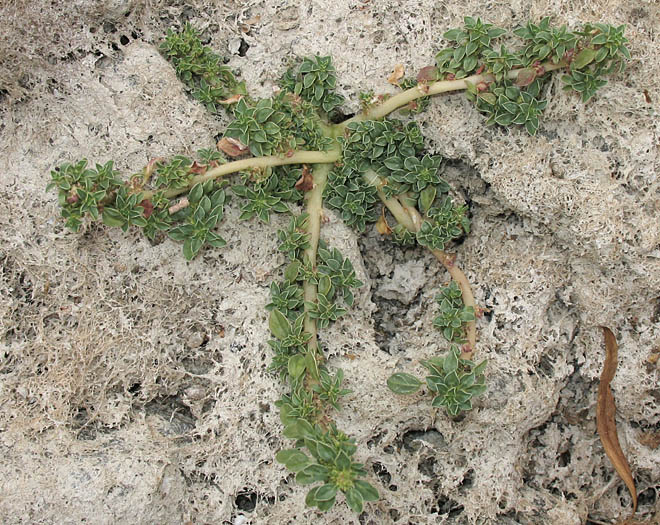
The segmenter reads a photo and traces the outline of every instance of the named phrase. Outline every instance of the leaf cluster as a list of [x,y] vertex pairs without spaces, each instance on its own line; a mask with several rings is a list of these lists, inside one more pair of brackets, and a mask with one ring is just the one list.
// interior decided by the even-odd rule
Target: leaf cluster
[[178,212],[174,219],[181,220],[183,224],[171,228],[168,233],[169,237],[178,241],[183,241],[183,253],[186,260],[191,260],[197,255],[204,244],[218,248],[226,245],[226,241],[213,230],[222,218],[224,214],[224,208],[227,198],[224,189],[218,189],[214,181],[210,180],[202,184],[198,183],[193,186],[188,195],[188,206]]
[[52,182],[48,184],[46,191],[57,188],[62,217],[66,219],[65,226],[74,231],[78,231],[82,223],[83,216],[88,212],[93,219],[97,220],[106,200],[112,198],[114,193],[124,183],[119,177],[112,161],[102,164],[96,164],[95,168],[87,168],[88,159],[83,159],[75,163],[64,163],[51,171]]
[[529,22],[524,26],[520,27],[513,31],[515,35],[527,41],[524,48],[519,54],[522,64],[525,66],[532,64],[536,61],[542,61],[548,59],[554,63],[558,63],[565,58],[566,53],[575,50],[578,44],[578,40],[579,36],[575,33],[569,31],[565,25],[558,28],[550,26],[550,17],[545,17],[537,25]]
[[538,94],[542,86],[541,79],[537,78],[524,90],[506,81],[487,92],[479,93],[473,84],[468,84],[468,95],[474,100],[479,111],[488,115],[486,125],[497,124],[503,126],[507,126],[511,124],[524,125],[529,135],[535,135],[538,129],[540,115],[547,105],[547,100],[538,100]]
[[[443,357],[435,357],[422,361],[422,365],[428,369],[429,373],[425,378],[427,387],[433,395],[432,406],[438,408],[444,407],[450,416],[456,416],[462,411],[468,411],[472,409],[472,398],[485,392],[486,388],[483,372],[486,366],[485,360],[478,365],[469,360],[460,358],[460,351],[456,345],[452,345],[447,355]],[[423,383],[416,377],[407,373],[398,373],[391,375],[387,382],[389,389],[399,394],[411,394],[417,392]]]
[[289,68],[280,81],[280,85],[284,91],[294,94],[323,112],[327,115],[331,114],[333,110],[343,103],[344,98],[335,92],[336,84],[336,72],[330,56],[318,56],[306,57],[298,66]]
[[268,341],[275,354],[270,367],[271,371],[278,372],[284,377],[288,376],[293,380],[299,380],[304,373],[308,364],[314,370],[314,366],[306,360],[307,352],[306,343],[311,336],[304,329],[304,314],[299,314],[294,320],[290,320],[279,309],[272,309],[269,318],[269,329],[276,339]]
[[[341,211],[342,218],[348,225],[356,227],[360,231],[364,230],[366,224],[377,220],[378,214],[375,205],[378,200],[377,190],[364,180],[364,176],[371,171],[383,176],[390,175],[393,168],[403,166],[404,159],[415,156],[423,149],[423,140],[420,128],[413,122],[406,124],[399,120],[386,119],[379,121],[372,120],[352,123],[347,126],[345,136],[338,138],[342,146],[343,160],[329,175],[326,196],[328,205]],[[406,189],[397,187],[401,192]],[[391,189],[386,186],[386,193]],[[397,184],[392,182],[392,188]]]
[[340,408],[338,404],[340,397],[350,394],[352,391],[341,387],[344,377],[343,370],[338,369],[334,377],[325,369],[321,369],[320,372],[319,382],[313,386],[313,391],[319,394],[320,399],[332,405],[335,409],[339,410]]
[[484,22],[480,18],[464,17],[464,28],[458,28],[450,30],[444,33],[443,38],[455,43],[452,47],[444,49],[436,55],[436,63],[439,72],[451,74],[456,79],[464,78],[476,70],[480,62],[481,54],[490,48],[491,41],[503,35],[507,31]]
[[327,150],[331,143],[330,139],[324,135],[319,117],[313,105],[283,91],[273,97],[254,101],[242,97],[234,107],[235,120],[230,123],[225,132],[225,136],[238,140],[249,148],[250,152],[256,156],[279,154],[304,148],[320,150]]
[[181,189],[188,187],[194,175],[191,170],[193,163],[192,159],[181,155],[177,155],[167,162],[158,162],[155,172],[153,184],[156,188]]
[[246,95],[245,83],[237,81],[230,68],[224,65],[222,58],[212,51],[210,47],[202,45],[199,32],[187,22],[179,33],[169,28],[166,38],[160,46],[160,52],[172,63],[178,76],[192,93],[194,97],[204,104],[210,112],[215,113],[234,95]]
[[630,53],[625,44],[629,41],[624,37],[625,25],[615,26],[604,24],[588,24],[581,34],[589,40],[590,46],[582,49],[572,62],[569,74],[562,76],[562,80],[565,85],[565,89],[572,89],[579,93],[583,102],[587,102],[596,92],[608,82],[601,77],[615,71],[621,71],[624,66],[624,59],[631,59]]
[[[334,504],[338,493],[342,492],[350,508],[357,513],[362,512],[364,501],[377,501],[379,495],[373,486],[358,478],[365,477],[367,473],[362,464],[354,462],[352,458],[357,448],[352,440],[332,424],[328,430],[324,430],[320,425],[311,423],[305,419],[295,417],[282,406],[280,416],[285,427],[284,435],[296,440],[296,448],[280,451],[276,456],[277,461],[283,464],[290,470],[296,473],[296,482],[302,485],[321,483],[309,490],[306,499],[306,504],[324,511],[329,510]],[[309,453],[304,452],[301,447],[305,447]]]
[[243,184],[232,186],[232,192],[242,198],[240,220],[248,220],[255,216],[265,223],[269,223],[271,212],[284,213],[291,212],[286,202],[298,203],[302,201],[303,193],[295,188],[296,181],[300,179],[302,172],[301,168],[289,166],[283,166],[272,168],[267,168],[265,177],[253,181],[250,173],[244,177]]
[[466,215],[467,209],[465,206],[456,206],[450,197],[445,197],[440,199],[437,206],[430,207],[426,213],[426,217],[416,235],[417,242],[423,246],[438,250],[444,250],[447,244],[465,233],[469,233],[469,220]]
[[462,298],[462,292],[454,280],[449,285],[442,290],[440,294],[435,298],[440,308],[438,316],[436,316],[433,322],[434,326],[440,330],[447,341],[460,344],[465,343],[465,328],[468,323],[475,320],[475,313],[473,308],[464,306]]

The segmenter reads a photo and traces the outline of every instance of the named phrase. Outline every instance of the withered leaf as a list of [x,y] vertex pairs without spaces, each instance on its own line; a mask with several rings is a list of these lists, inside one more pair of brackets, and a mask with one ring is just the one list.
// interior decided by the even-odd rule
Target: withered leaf
[[243,155],[248,152],[248,146],[244,144],[239,140],[232,138],[228,137],[224,137],[217,143],[217,148],[225,153],[231,157],[238,157]]
[[384,213],[384,207],[381,215],[375,225],[377,231],[382,235],[389,235],[393,232],[386,220]]
[[404,74],[404,68],[403,64],[397,64],[394,69],[394,70],[388,78],[387,81],[392,84],[397,85],[398,85],[400,79],[403,78]]
[[536,78],[537,74],[535,70],[531,68],[525,68],[519,70],[516,81],[515,80],[515,85],[519,87],[524,87],[530,85]]
[[243,95],[239,94],[236,94],[224,100],[218,101],[221,104],[232,104],[238,102],[242,97],[243,99]]
[[311,191],[314,187],[313,177],[311,171],[307,165],[303,165],[302,175],[296,183],[295,186],[296,189],[303,192]]
[[419,71],[417,75],[416,79],[419,83],[426,82],[431,82],[437,80],[438,76],[438,71],[437,67],[433,66],[426,66]]
[[190,173],[199,174],[197,175],[206,173],[207,169],[207,165],[201,164],[196,161],[195,160],[189,170]]
[[599,384],[597,407],[597,430],[606,453],[618,474],[622,478],[631,494],[633,502],[633,512],[631,516],[635,514],[637,505],[637,497],[635,485],[629,465],[618,440],[615,417],[616,409],[615,400],[610,388],[610,384],[616,372],[618,359],[618,346],[615,337],[609,328],[602,327],[604,333],[606,353],[605,361]]

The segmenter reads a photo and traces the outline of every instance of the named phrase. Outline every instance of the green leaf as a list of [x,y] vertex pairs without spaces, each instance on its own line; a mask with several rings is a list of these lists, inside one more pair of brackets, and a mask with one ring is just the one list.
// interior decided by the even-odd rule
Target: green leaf
[[448,355],[444,358],[443,369],[445,373],[449,373],[453,372],[457,369],[458,365],[458,359],[456,351],[450,351]]
[[[317,506],[318,503],[316,499],[316,493],[320,487],[313,487],[307,494],[305,500],[306,505],[310,507]],[[309,484],[307,483],[301,483],[298,479],[299,476],[301,476],[302,472],[299,472],[297,478],[296,476],[296,481],[301,484]]]
[[422,383],[419,379],[412,375],[407,373],[394,373],[387,381],[388,387],[395,393],[405,395],[415,393],[421,387]]
[[420,211],[425,214],[429,210],[433,203],[436,197],[437,189],[433,186],[427,186],[420,194],[419,202],[420,204]]
[[593,61],[596,56],[596,52],[590,48],[585,48],[575,57],[571,64],[572,69],[581,69],[583,68]]
[[113,208],[105,208],[103,212],[102,217],[103,223],[111,227],[120,227],[124,225],[125,221],[120,214],[119,211]]
[[317,490],[315,495],[315,499],[320,502],[333,500],[336,496],[337,492],[337,487],[332,484],[328,483],[323,485]]
[[298,449],[281,450],[276,456],[276,460],[280,463],[284,464],[288,469],[296,473],[308,467],[311,461],[310,457]]
[[297,354],[289,358],[288,365],[288,372],[290,376],[296,379],[302,376],[306,369],[305,356],[301,354]]
[[335,497],[332,497],[332,498],[326,501],[318,501],[317,508],[318,506],[319,510],[324,512],[330,509],[334,505],[335,501]]
[[199,184],[195,184],[189,193],[188,197],[188,201],[193,204],[199,202],[201,199],[203,195],[203,188],[202,184],[197,183]]
[[285,338],[291,331],[290,324],[286,317],[278,310],[276,309],[271,312],[269,319],[269,326],[270,330],[276,338],[281,340]]
[[363,499],[362,495],[359,490],[352,486],[345,494],[346,502],[348,505],[355,513],[360,514],[363,509]]
[[186,260],[190,261],[194,258],[196,254],[193,248],[193,243],[191,238],[186,238],[184,242],[183,251],[184,256]]
[[336,455],[332,447],[322,442],[318,441],[316,444],[316,449],[321,460],[331,462],[333,461]]
[[361,480],[354,480],[354,486],[360,493],[364,501],[378,501],[379,497],[378,491],[369,483]]

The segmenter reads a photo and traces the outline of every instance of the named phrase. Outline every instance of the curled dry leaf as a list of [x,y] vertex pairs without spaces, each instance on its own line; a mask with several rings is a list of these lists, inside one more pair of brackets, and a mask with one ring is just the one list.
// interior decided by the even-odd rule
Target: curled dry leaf
[[605,339],[606,356],[599,384],[597,407],[597,430],[606,453],[618,474],[622,478],[631,494],[633,502],[633,512],[631,517],[635,514],[637,505],[637,496],[634,482],[628,462],[620,446],[617,434],[615,415],[616,409],[614,397],[610,388],[610,384],[616,372],[618,356],[618,346],[615,337],[609,328],[602,327]]
[[393,232],[386,220],[384,213],[384,207],[381,215],[375,225],[377,231],[382,235],[389,235]]
[[232,138],[228,137],[224,137],[217,143],[217,148],[222,151],[226,154],[231,157],[238,157],[246,154],[248,150],[248,146],[244,144],[239,140]]
[[387,81],[392,84],[397,85],[398,85],[399,81],[404,75],[404,68],[403,64],[397,64],[394,69],[394,70],[388,78]]
[[221,104],[232,104],[237,102],[244,96],[240,94],[236,94],[224,100],[218,101]]
[[189,169],[189,172],[192,173],[199,175],[206,173],[207,169],[207,165],[201,164],[196,161],[194,161],[192,165]]
[[185,208],[189,205],[189,202],[187,198],[183,198],[177,203],[171,206],[168,210],[169,214],[173,214]]
[[307,165],[303,165],[302,175],[295,185],[296,189],[303,192],[311,191],[314,187],[313,177],[311,171]]
[[143,200],[138,204],[143,207],[144,211],[143,212],[143,216],[148,219],[152,214],[154,209],[153,203],[149,200]]
[[419,71],[416,78],[417,82],[421,83],[424,82],[428,83],[437,80],[438,76],[438,71],[437,67],[433,66],[426,66]]

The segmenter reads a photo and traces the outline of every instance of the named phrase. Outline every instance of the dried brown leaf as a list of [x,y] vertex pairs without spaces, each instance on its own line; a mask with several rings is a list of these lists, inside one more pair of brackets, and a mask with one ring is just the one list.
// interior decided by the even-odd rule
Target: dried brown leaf
[[232,104],[238,102],[244,96],[241,94],[235,94],[230,97],[226,99],[219,101],[217,101],[221,104]]
[[384,213],[384,207],[383,211],[376,224],[376,230],[382,235],[389,235],[393,232],[386,220]]
[[634,482],[628,462],[621,448],[618,438],[615,419],[616,407],[614,397],[610,388],[610,384],[616,372],[618,360],[618,346],[615,337],[609,328],[602,327],[604,333],[606,353],[605,361],[600,380],[597,405],[597,430],[606,453],[618,474],[622,478],[630,492],[633,500],[633,512],[631,517],[635,515],[637,504],[637,496]]
[[398,85],[400,79],[403,78],[404,74],[404,68],[403,64],[397,64],[394,69],[394,70],[388,78],[387,81],[392,84],[397,85]]
[[638,435],[637,440],[639,443],[653,449],[660,447],[660,432],[655,432],[649,431],[647,432],[643,432]]
[[296,189],[303,192],[311,191],[314,187],[314,183],[313,178],[311,171],[307,165],[303,165],[302,175],[296,183],[295,186]]
[[438,71],[437,67],[433,66],[427,66],[422,68],[417,75],[416,79],[419,83],[426,82],[430,82],[434,81],[438,79]]
[[238,157],[243,155],[248,152],[248,146],[244,144],[239,140],[233,138],[225,137],[217,143],[217,148],[225,153],[231,157]]
[[521,69],[518,72],[517,78],[514,84],[519,87],[524,87],[529,85],[536,79],[537,75],[536,71],[531,68],[527,68]]
[[189,169],[189,172],[199,175],[206,173],[207,169],[207,165],[201,164],[196,161],[194,161],[192,165]]

